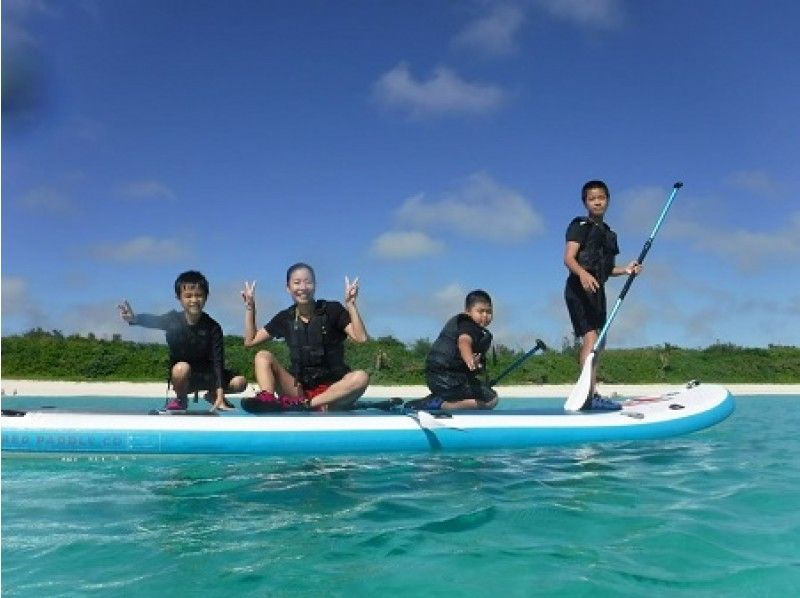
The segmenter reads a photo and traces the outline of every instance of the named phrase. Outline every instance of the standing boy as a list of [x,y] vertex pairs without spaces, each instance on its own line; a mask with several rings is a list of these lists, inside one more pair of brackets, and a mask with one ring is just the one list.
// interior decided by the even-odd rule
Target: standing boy
[[[591,180],[582,187],[582,200],[587,211],[587,216],[573,218],[566,232],[566,245],[564,255],[564,263],[569,271],[564,294],[575,336],[582,338],[580,353],[580,363],[582,367],[592,350],[607,317],[607,304],[604,284],[609,277],[640,272],[641,266],[634,260],[624,267],[615,267],[615,258],[619,253],[616,235],[604,220],[610,199],[609,189],[603,181]],[[621,408],[620,404],[601,397],[595,390],[598,359],[594,359],[590,392],[582,409],[589,410],[616,410]]]
[[174,284],[176,296],[184,311],[180,312],[174,310],[162,315],[144,314],[135,314],[126,299],[119,306],[121,318],[130,324],[165,330],[170,359],[170,380],[176,395],[175,399],[167,400],[165,410],[185,410],[188,406],[188,393],[207,389],[206,400],[213,404],[212,410],[234,408],[225,398],[225,392],[238,393],[246,389],[246,379],[224,368],[223,331],[219,324],[203,311],[209,292],[209,286],[205,277],[198,271],[188,271],[179,275]]
[[493,312],[491,296],[483,290],[475,290],[466,295],[465,310],[449,319],[431,348],[426,361],[426,382],[432,394],[428,397],[407,403],[410,407],[418,409],[493,409],[498,403],[497,393],[489,387],[488,382],[479,378],[479,373],[485,373],[486,355],[491,345],[492,335],[487,329],[492,320]]

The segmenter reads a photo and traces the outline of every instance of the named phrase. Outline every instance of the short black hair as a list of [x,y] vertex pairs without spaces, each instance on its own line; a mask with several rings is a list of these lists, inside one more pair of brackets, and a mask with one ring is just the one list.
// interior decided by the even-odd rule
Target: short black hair
[[288,286],[290,279],[292,274],[296,271],[300,269],[307,269],[311,274],[312,280],[316,280],[314,269],[306,263],[302,262],[299,262],[294,264],[287,269],[286,276],[286,282]]
[[203,291],[206,297],[209,295],[209,283],[203,274],[198,271],[190,270],[182,273],[178,276],[175,282],[175,291],[176,297],[180,298],[182,286],[199,286]]
[[608,199],[612,198],[611,197],[609,189],[605,182],[601,180],[590,180],[583,185],[581,197],[584,204],[586,201],[587,194],[590,189],[598,188],[603,189]]
[[465,302],[465,309],[469,309],[477,303],[484,303],[492,305],[492,300],[490,296],[486,291],[479,289],[470,292],[466,295]]

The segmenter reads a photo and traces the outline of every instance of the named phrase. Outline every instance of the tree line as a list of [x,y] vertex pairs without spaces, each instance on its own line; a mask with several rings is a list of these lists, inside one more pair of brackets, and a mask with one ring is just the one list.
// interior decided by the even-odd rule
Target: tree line
[[[167,381],[168,348],[163,344],[126,341],[116,334],[112,339],[101,339],[92,334],[66,336],[57,330],[35,329],[23,334],[2,337],[2,376],[6,378],[83,381]],[[726,343],[717,343],[704,348],[681,348],[670,344],[632,349],[606,349],[600,364],[599,379],[610,384],[680,383],[694,378],[709,382],[740,383],[800,383],[800,347],[771,345],[765,348],[748,348]],[[424,338],[408,345],[389,335],[362,344],[346,343],[346,358],[351,367],[369,371],[372,385],[424,385],[424,364],[431,342]],[[506,377],[501,384],[573,384],[579,372],[577,361],[577,344],[571,339],[564,339],[561,346],[533,356]],[[242,336],[225,336],[226,366],[253,381],[253,357],[258,349],[267,348],[288,364],[288,352],[285,343],[272,341],[257,348],[244,348]],[[500,345],[489,356],[487,367],[489,378],[496,376],[525,352]]]

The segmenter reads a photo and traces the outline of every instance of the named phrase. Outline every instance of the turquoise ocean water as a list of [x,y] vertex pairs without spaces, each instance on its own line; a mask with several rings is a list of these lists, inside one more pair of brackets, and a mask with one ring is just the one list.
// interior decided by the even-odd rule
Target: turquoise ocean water
[[[731,418],[708,430],[671,440],[490,452],[297,458],[14,457],[2,459],[2,596],[493,596],[796,596],[800,583],[800,397],[739,397]],[[50,404],[55,400],[7,399],[4,408]],[[154,402],[125,399],[112,405],[152,407]],[[72,406],[98,406],[100,399],[70,399]],[[549,404],[547,400],[513,402],[521,406]]]

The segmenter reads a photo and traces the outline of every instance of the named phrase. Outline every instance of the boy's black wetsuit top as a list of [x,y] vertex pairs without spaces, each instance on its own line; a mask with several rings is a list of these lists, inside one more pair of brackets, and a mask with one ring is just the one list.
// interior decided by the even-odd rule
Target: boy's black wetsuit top
[[296,307],[292,306],[276,314],[264,327],[271,337],[285,339],[289,348],[291,361],[290,371],[297,381],[307,390],[321,384],[329,384],[339,380],[350,371],[344,360],[344,342],[347,337],[345,329],[351,322],[350,315],[340,302],[319,300],[315,304],[314,312],[308,324],[296,316]]
[[475,323],[469,315],[462,313],[449,319],[431,348],[426,361],[426,381],[433,394],[446,399],[472,398],[485,401],[491,400],[495,396],[485,383],[481,382],[476,371],[471,371],[461,357],[458,347],[458,337],[465,333],[471,338],[473,353],[481,354],[481,363],[486,364],[486,354],[491,346],[492,334],[486,329]]
[[136,314],[129,324],[152,328],[166,330],[166,341],[169,348],[170,368],[178,362],[187,362],[191,367],[193,376],[202,373],[213,373],[215,388],[225,388],[224,371],[224,348],[222,327],[203,311],[197,324],[191,325],[186,321],[185,313],[174,310],[162,315]]
[[615,262],[615,256],[619,254],[616,233],[604,222],[598,223],[586,217],[575,217],[566,230],[566,241],[578,242],[580,247],[576,256],[578,263],[598,280],[600,287],[595,293],[587,293],[583,288],[577,275],[570,272],[566,281],[565,298],[576,336],[582,336],[588,331],[602,328],[606,319],[606,301],[604,284],[612,273]]

